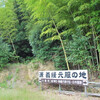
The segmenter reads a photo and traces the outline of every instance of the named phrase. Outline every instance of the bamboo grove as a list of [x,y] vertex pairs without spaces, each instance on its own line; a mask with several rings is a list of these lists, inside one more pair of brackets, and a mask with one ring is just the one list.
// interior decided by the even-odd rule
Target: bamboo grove
[[22,59],[32,59],[36,58],[41,60],[46,61],[50,60],[54,62],[55,67],[59,69],[69,69],[67,70],[74,69],[87,69],[93,72],[94,71],[99,71],[100,69],[100,5],[100,1],[98,0],[0,0],[0,31],[1,45],[0,54],[1,60],[3,55],[1,57],[2,51],[2,43],[5,43],[5,45],[8,45],[9,49],[10,50],[6,51],[12,53],[13,57],[7,57],[9,58],[8,62],[12,62],[13,60],[11,59],[16,59],[17,57],[17,60],[22,61]]

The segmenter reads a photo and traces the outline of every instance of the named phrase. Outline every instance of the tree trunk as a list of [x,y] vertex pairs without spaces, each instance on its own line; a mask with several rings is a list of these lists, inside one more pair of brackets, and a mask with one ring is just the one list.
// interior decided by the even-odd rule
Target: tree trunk
[[97,50],[95,49],[97,49],[96,45],[97,47],[95,40],[95,30],[93,24],[92,27],[93,39],[95,50],[95,54],[97,63],[97,67],[99,63],[98,58]]
[[[92,59],[92,65],[95,66],[93,57],[92,50],[90,48],[90,53],[92,57],[91,61]],[[89,41],[89,46],[91,46],[90,42]]]
[[[17,56],[15,47],[12,39],[9,33],[10,40],[13,48],[13,50],[14,52],[16,56]],[[17,60],[18,60],[18,59],[17,58]]]

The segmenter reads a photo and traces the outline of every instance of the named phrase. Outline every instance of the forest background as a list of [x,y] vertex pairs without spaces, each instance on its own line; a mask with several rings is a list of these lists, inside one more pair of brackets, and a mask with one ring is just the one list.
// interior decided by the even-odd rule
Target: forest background
[[67,70],[74,69],[88,69],[90,73],[95,75],[96,73],[96,77],[100,76],[99,74],[100,70],[100,0],[0,0],[0,69],[2,69],[7,66],[8,63],[23,62],[30,61],[34,59],[38,59],[45,62],[50,61],[54,62],[54,65],[56,69],[69,69]]

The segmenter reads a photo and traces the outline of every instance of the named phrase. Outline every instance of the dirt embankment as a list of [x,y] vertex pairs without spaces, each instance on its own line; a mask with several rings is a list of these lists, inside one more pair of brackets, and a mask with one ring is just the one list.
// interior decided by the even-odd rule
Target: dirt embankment
[[5,76],[6,78],[9,74],[9,71],[4,69],[4,70],[0,72],[0,83],[4,81],[5,80]]
[[28,71],[28,75],[31,80],[39,79],[38,78],[38,71],[42,71],[51,70],[55,70],[54,65],[52,62],[47,62],[44,64],[43,64],[39,62],[37,63],[30,63],[27,65]]
[[4,70],[0,72],[0,83],[3,83],[1,82],[6,81],[8,86],[8,87],[13,88],[22,88],[26,87],[26,88],[30,87],[30,85],[34,83],[35,88],[36,87],[36,83],[38,83],[38,71],[47,70],[55,70],[54,66],[52,62],[47,62],[44,64],[43,64],[39,62],[34,63],[30,62],[29,64],[18,64],[20,63],[16,64],[13,64],[9,65],[7,69],[4,69]]

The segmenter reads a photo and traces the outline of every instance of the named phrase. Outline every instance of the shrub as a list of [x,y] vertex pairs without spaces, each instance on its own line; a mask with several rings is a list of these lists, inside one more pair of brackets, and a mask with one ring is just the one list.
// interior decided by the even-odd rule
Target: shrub
[[34,83],[38,86],[39,86],[39,82],[38,79],[34,79]]
[[0,69],[1,69],[6,66],[10,59],[12,55],[13,55],[10,51],[9,45],[4,42],[3,41],[1,37],[0,39]]
[[3,88],[8,88],[7,83],[6,81],[2,81],[4,82],[0,83],[0,87]]
[[36,70],[39,68],[39,64],[35,64],[34,67],[35,71]]
[[9,80],[11,80],[13,76],[14,75],[8,75],[6,79]]
[[28,85],[32,85],[32,82],[28,81],[27,83]]

